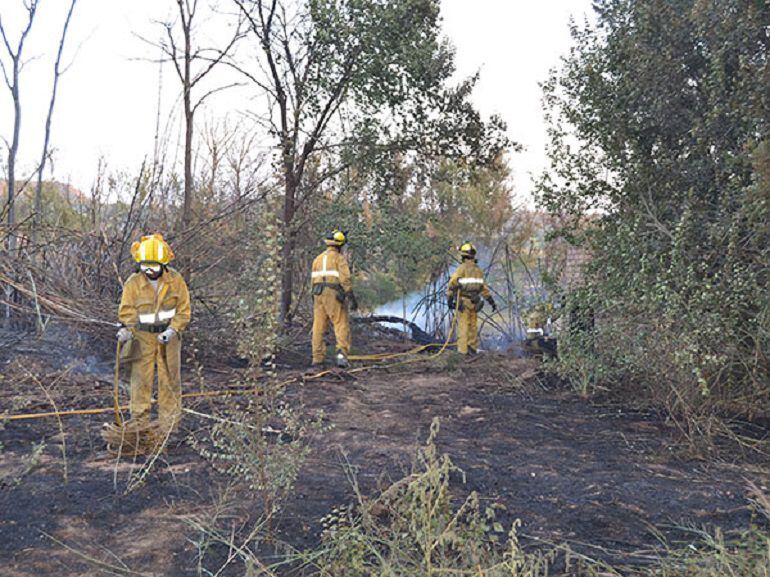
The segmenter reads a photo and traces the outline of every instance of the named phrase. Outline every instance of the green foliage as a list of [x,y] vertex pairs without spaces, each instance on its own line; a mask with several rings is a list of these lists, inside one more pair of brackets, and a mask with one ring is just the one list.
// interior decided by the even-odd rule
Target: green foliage
[[391,302],[399,298],[402,294],[398,281],[392,274],[375,271],[376,272],[356,276],[356,286],[355,290],[358,299],[361,304],[370,308],[375,308],[380,305]]
[[[591,347],[566,347],[584,360],[570,356],[565,371],[590,372],[593,380],[618,388],[644,382],[656,400],[667,405],[674,416],[684,416],[691,424],[724,410],[754,416],[770,408],[770,358],[768,271],[770,241],[768,155],[770,124],[770,91],[767,86],[770,12],[768,3],[721,0],[716,2],[644,0],[606,0],[595,3],[598,20],[596,26],[572,27],[575,47],[561,69],[544,86],[550,115],[551,169],[539,183],[540,200],[552,213],[568,218],[572,226],[563,231],[593,251],[586,288],[597,313],[596,336]],[[585,213],[600,210],[586,228]],[[705,432],[696,425],[691,433]]]
[[[444,262],[450,240],[431,233],[427,220],[430,216],[410,202],[398,206],[388,202],[378,206],[367,205],[364,212],[355,198],[339,197],[320,205],[315,238],[322,238],[324,232],[338,227],[348,231],[349,244],[347,249],[354,278],[355,290],[362,285],[361,304],[372,307],[417,289],[428,281],[432,272]],[[312,244],[307,247],[308,259],[319,252],[318,244]],[[381,281],[385,282],[380,287],[376,284]]]
[[[346,74],[351,76],[350,87],[355,99],[368,113],[377,111],[378,105],[385,104],[395,107],[414,97],[417,92],[426,90],[446,80],[453,70],[451,50],[439,40],[439,3],[434,0],[418,0],[373,2],[369,0],[310,0],[308,4],[313,26],[313,40],[318,44],[321,56],[318,61],[328,75],[318,78],[319,86],[331,90],[334,85],[333,79]],[[351,73],[347,67],[347,56],[354,51],[360,54],[355,70]]]
[[698,538],[696,542],[682,549],[670,547],[658,565],[640,574],[640,576],[652,577],[770,577],[770,535],[755,529],[736,536],[727,537],[718,529],[711,531],[692,529],[688,531]]
[[269,520],[279,511],[283,500],[291,494],[299,471],[310,451],[309,444],[313,436],[322,430],[322,416],[308,417],[303,414],[302,407],[293,406],[285,401],[280,387],[253,383],[245,383],[252,386],[262,386],[261,394],[244,408],[233,406],[214,418],[215,423],[204,438],[191,437],[190,441],[197,451],[219,471],[225,474],[258,497],[263,508],[262,519]]
[[234,325],[238,331],[237,347],[240,354],[249,359],[253,368],[260,365],[272,368],[280,331],[279,312],[279,293],[275,288],[280,285],[280,260],[282,235],[271,202],[253,217],[252,226],[243,231],[242,255],[247,256],[242,262],[242,266],[238,279],[238,293],[240,297],[234,316]]
[[[373,307],[423,287],[446,264],[448,256],[459,243],[468,238],[479,244],[491,244],[498,240],[503,229],[510,224],[513,214],[508,170],[502,155],[487,167],[443,158],[426,164],[394,156],[372,173],[367,167],[347,173],[328,185],[328,189],[314,207],[313,234],[305,237],[312,241],[335,228],[347,229],[350,242],[348,249],[357,292],[363,305]],[[306,261],[316,255],[319,249],[318,243],[310,242],[306,249]]]
[[[42,183],[42,200],[43,212],[40,224],[57,227],[80,229],[84,227],[84,220],[88,207],[88,199],[80,191],[69,185],[56,182],[47,181]],[[34,211],[34,186],[28,185],[15,201],[18,222],[23,222],[31,218]]]
[[425,202],[434,215],[434,226],[459,242],[466,238],[471,238],[479,245],[492,246],[500,237],[501,232],[513,217],[512,190],[509,182],[510,172],[507,163],[507,157],[500,155],[484,167],[470,166],[462,162],[456,162],[444,159],[435,165],[427,189]]
[[338,93],[344,94],[345,119],[353,136],[342,150],[343,159],[356,159],[363,165],[375,170],[387,158],[410,151],[419,155],[444,155],[484,163],[492,159],[509,145],[502,120],[495,117],[485,122],[469,101],[477,78],[472,77],[452,88],[450,82],[455,71],[454,50],[442,35],[439,0],[307,0],[308,22],[305,42],[314,52],[302,96],[311,102],[307,109],[313,116]]
[[[198,444],[200,453],[221,471],[244,482],[249,489],[262,496],[270,507],[268,514],[274,513],[281,498],[290,494],[300,468],[309,451],[307,444],[308,436],[318,428],[318,421],[306,421],[296,410],[281,402],[272,403],[252,402],[244,409],[235,409],[225,412],[209,432],[210,447]],[[278,421],[283,425],[280,432],[270,433],[269,423]]]

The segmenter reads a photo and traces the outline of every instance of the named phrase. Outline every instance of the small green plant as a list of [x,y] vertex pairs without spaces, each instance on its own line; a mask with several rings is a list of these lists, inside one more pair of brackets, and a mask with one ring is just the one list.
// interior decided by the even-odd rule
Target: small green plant
[[496,519],[496,506],[484,506],[475,491],[456,506],[450,484],[451,478],[464,479],[463,473],[452,462],[448,455],[440,454],[434,442],[440,430],[438,420],[434,420],[426,445],[419,450],[412,474],[394,484],[373,499],[364,498],[351,475],[357,499],[354,506],[337,508],[323,520],[324,531],[320,548],[303,555],[313,574],[322,577],[342,576],[353,577],[429,577],[442,575],[494,577],[498,576],[547,577],[553,556],[548,554],[526,553],[519,546],[515,522],[508,533]]
[[585,398],[591,395],[600,384],[605,380],[608,370],[602,359],[594,353],[592,343],[593,335],[587,334],[567,334],[559,336],[558,358],[545,358],[545,366],[567,381],[579,395]]
[[259,497],[263,510],[263,517],[270,520],[280,508],[282,500],[291,494],[296,478],[310,450],[309,443],[313,436],[323,430],[322,415],[308,417],[303,414],[302,407],[294,407],[285,401],[281,392],[275,385],[261,385],[262,393],[244,407],[232,407],[215,417],[216,421],[204,439],[191,438],[191,442],[198,452],[219,471],[238,481]]
[[30,453],[22,456],[20,466],[9,469],[0,473],[0,488],[12,488],[18,486],[26,476],[38,467],[41,462],[43,453],[46,447],[46,442],[42,441],[32,445]]
[[233,327],[238,333],[237,351],[250,362],[252,371],[266,370],[267,376],[275,376],[275,356],[280,332],[279,309],[280,291],[276,290],[280,283],[281,264],[280,260],[282,235],[276,223],[275,208],[269,205],[267,210],[255,216],[255,224],[245,236],[243,248],[244,254],[244,263],[239,278],[241,298],[233,315]]
[[666,552],[657,565],[638,574],[643,577],[770,577],[770,535],[755,529],[728,538],[720,529],[709,530],[690,528],[682,528],[697,538],[695,542],[679,548],[667,546]]

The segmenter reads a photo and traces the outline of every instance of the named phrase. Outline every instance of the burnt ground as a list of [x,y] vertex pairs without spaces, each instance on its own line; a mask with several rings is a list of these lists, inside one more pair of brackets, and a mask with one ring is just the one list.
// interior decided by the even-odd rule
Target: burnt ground
[[[472,490],[501,507],[500,520],[506,524],[520,518],[524,544],[563,543],[597,558],[640,558],[657,545],[656,530],[674,540],[683,536],[676,527],[715,525],[727,530],[746,528],[753,519],[746,493],[747,479],[768,486],[767,462],[717,463],[686,458],[672,428],[654,414],[631,411],[613,405],[588,403],[557,384],[542,381],[536,360],[490,353],[465,364],[449,353],[438,361],[336,376],[289,386],[289,397],[315,415],[322,411],[331,429],[319,434],[277,525],[279,538],[301,548],[318,543],[321,517],[354,498],[344,463],[352,464],[363,492],[370,495],[408,473],[415,450],[426,439],[430,422],[437,416],[442,424],[437,443],[465,473],[467,482],[453,481],[458,498]],[[210,425],[210,421],[186,415],[185,431],[154,464],[143,483],[129,491],[129,484],[141,475],[143,461],[117,460],[105,450],[99,430],[111,415],[67,417],[62,422],[66,444],[67,481],[63,477],[62,439],[56,419],[6,422],[0,432],[0,553],[0,575],[198,575],[193,519],[211,514],[226,480],[183,440]],[[111,388],[110,362],[93,358],[64,372],[39,351],[27,350],[4,363],[0,395],[0,412],[32,412],[51,409],[38,383],[29,375],[37,375],[59,407],[110,406]],[[225,370],[205,373],[205,385],[187,378],[186,389],[224,387],[238,376]],[[240,527],[259,506],[237,491],[230,524]],[[185,403],[199,412],[212,413],[225,401],[208,399]],[[37,459],[30,458],[34,443],[46,442]],[[243,574],[234,565],[228,574]]]

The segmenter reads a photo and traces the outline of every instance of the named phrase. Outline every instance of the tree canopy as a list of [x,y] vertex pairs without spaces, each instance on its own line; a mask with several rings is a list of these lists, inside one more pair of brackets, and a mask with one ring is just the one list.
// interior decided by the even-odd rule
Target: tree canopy
[[[770,6],[765,2],[730,0],[707,2],[695,0],[603,0],[596,3],[596,25],[573,25],[574,49],[545,85],[545,100],[550,114],[551,168],[539,183],[540,200],[551,212],[572,217],[571,237],[589,245],[595,255],[588,290],[583,294],[605,317],[597,326],[594,376],[649,377],[648,382],[660,382],[661,392],[678,411],[738,403],[749,413],[755,400],[768,398],[768,322],[769,189],[767,176],[770,139]],[[586,231],[584,215],[589,211],[597,215]],[[672,381],[680,388],[672,399],[668,386]]]

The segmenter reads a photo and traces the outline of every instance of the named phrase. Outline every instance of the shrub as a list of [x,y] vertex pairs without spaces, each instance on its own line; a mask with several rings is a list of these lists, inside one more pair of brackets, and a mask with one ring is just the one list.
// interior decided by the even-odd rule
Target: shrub
[[450,478],[463,476],[447,455],[440,454],[434,443],[439,430],[438,420],[434,420],[426,445],[419,450],[412,474],[391,486],[375,498],[366,499],[355,485],[357,500],[354,507],[338,508],[323,520],[324,530],[320,548],[305,555],[305,560],[318,576],[374,577],[414,577],[448,575],[475,577],[512,576],[531,577],[548,575],[552,556],[536,553],[526,554],[518,544],[515,523],[508,533],[495,518],[495,506],[483,507],[475,491],[456,507],[450,488]]

